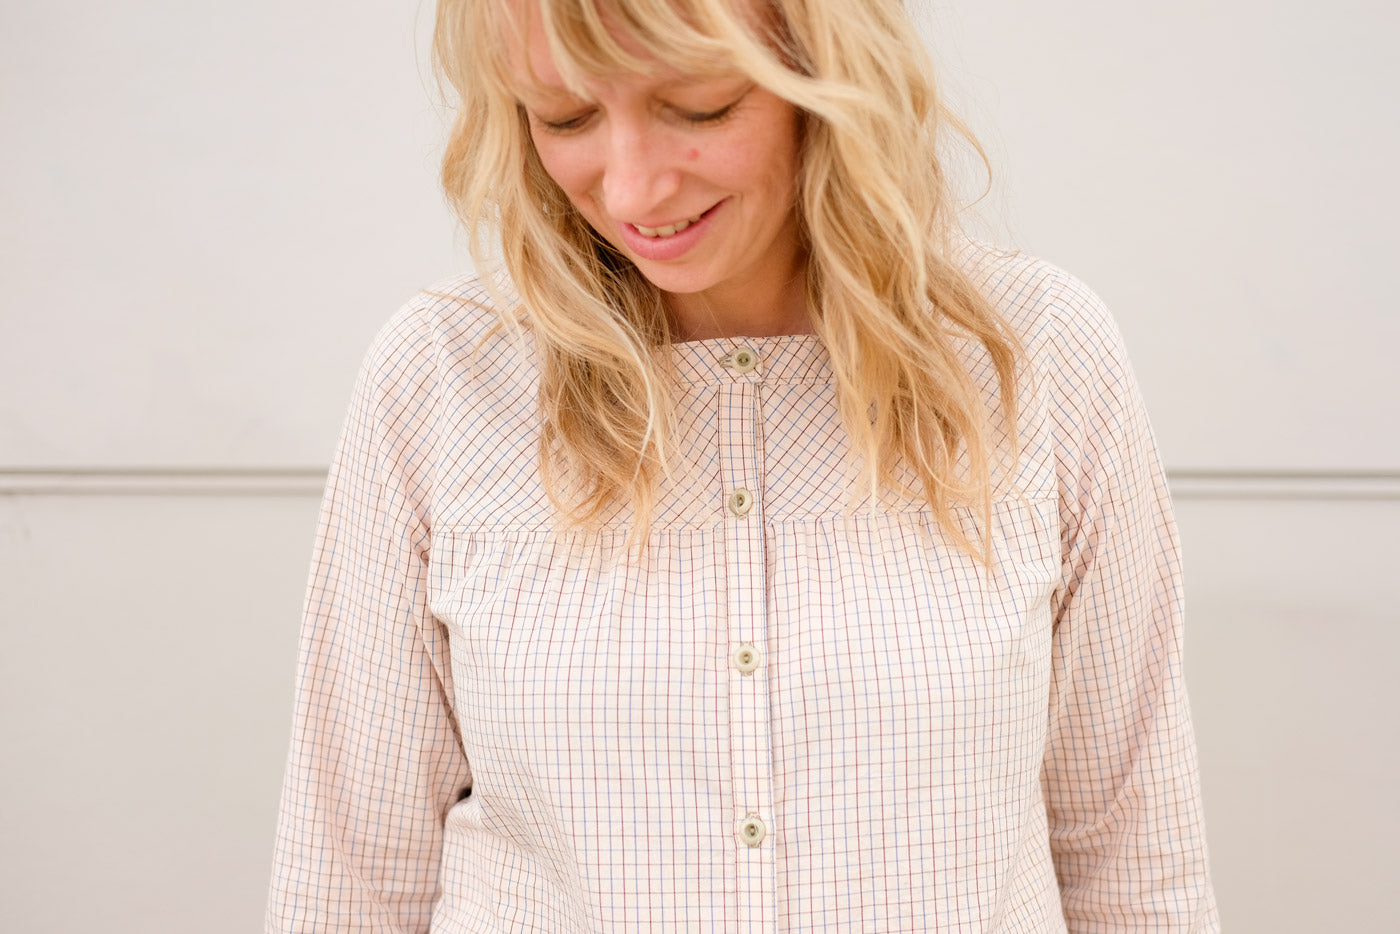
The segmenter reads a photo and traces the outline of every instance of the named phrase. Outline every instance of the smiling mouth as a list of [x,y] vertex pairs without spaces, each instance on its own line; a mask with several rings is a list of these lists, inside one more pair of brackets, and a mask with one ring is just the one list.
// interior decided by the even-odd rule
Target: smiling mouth
[[635,230],[647,238],[656,239],[662,239],[670,237],[684,230],[710,212],[707,210],[701,214],[678,222],[674,224],[653,228],[635,224],[631,225]]

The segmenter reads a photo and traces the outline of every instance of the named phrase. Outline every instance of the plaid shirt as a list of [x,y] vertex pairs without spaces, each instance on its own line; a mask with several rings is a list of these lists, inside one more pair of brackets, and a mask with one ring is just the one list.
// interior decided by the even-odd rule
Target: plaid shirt
[[[1176,533],[1154,441],[1115,326],[1094,294],[1046,263],[969,244],[961,261],[1024,341],[1029,356],[1019,395],[1021,454],[1009,487],[993,503],[991,572],[958,550],[920,501],[852,509],[848,448],[826,351],[815,336],[696,341],[672,348],[680,460],[663,490],[644,553],[627,551],[625,512],[596,532],[558,531],[540,482],[533,352],[480,307],[444,295],[488,301],[474,279],[462,278],[412,300],[379,335],[361,372],[324,501],[302,635],[294,734],[284,789],[267,931],[643,931],[1214,931],[1218,925],[1206,865],[1195,752],[1181,668],[1181,597]],[[991,398],[996,376],[980,347],[965,348],[967,366]],[[975,513],[958,509],[953,521],[972,531]]]

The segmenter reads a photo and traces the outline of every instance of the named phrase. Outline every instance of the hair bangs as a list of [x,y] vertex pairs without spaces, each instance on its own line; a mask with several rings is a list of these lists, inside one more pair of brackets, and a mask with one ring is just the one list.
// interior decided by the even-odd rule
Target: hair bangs
[[585,85],[590,78],[619,73],[648,73],[662,67],[686,74],[701,75],[746,71],[742,63],[762,53],[766,40],[756,32],[759,18],[743,8],[749,4],[711,0],[526,0],[526,16],[539,16],[553,62],[570,91],[586,98]]

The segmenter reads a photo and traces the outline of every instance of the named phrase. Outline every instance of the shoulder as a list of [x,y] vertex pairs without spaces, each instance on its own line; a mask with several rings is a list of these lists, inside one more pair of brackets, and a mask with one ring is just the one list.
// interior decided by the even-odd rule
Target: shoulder
[[1133,379],[1120,328],[1103,300],[1083,281],[1052,263],[1018,251],[1004,250],[970,238],[959,245],[954,259],[979,291],[987,298],[1024,348],[1026,368],[1060,394],[1077,396],[1085,394],[1099,395],[1114,388],[1125,388]]
[[1120,499],[1131,495],[1124,490],[1150,491],[1160,487],[1160,464],[1146,409],[1117,323],[1101,298],[1077,277],[1042,259],[969,241],[957,256],[960,266],[1020,340],[1024,354],[1018,378],[1018,432],[1028,465],[1023,472],[1045,482],[1053,470],[1064,502],[1077,503],[1087,490]]
[[960,244],[954,259],[1031,352],[1047,342],[1057,342],[1072,333],[1098,345],[1122,343],[1116,322],[1102,299],[1085,283],[1067,271],[1042,259],[1017,251],[1004,250],[978,240],[968,240]]
[[359,377],[361,392],[388,402],[397,399],[404,404],[445,380],[450,381],[463,369],[517,371],[523,355],[530,356],[528,342],[512,316],[516,295],[505,278],[490,278],[474,273],[464,273],[433,283],[410,298],[383,325],[372,340],[363,361]]
[[380,329],[371,343],[366,360],[367,368],[392,368],[400,361],[414,359],[463,344],[484,341],[511,328],[514,294],[505,280],[489,280],[475,273],[464,273],[446,279],[422,289],[398,309]]
[[361,365],[341,447],[347,452],[372,452],[376,462],[390,469],[421,516],[431,516],[432,527],[452,526],[467,516],[497,512],[516,492],[499,477],[501,464],[526,463],[534,450],[537,376],[530,334],[511,317],[514,290],[476,275],[459,275],[428,286],[405,302],[376,333]]

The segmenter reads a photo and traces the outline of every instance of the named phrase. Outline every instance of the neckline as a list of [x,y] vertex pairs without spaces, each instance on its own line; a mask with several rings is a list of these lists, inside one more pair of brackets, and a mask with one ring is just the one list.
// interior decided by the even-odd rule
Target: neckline
[[[832,377],[829,360],[824,344],[817,335],[809,333],[763,337],[738,336],[723,338],[709,338],[670,344],[670,358],[679,379],[689,383],[732,383],[736,381],[828,380]],[[756,358],[756,364],[746,372],[733,364],[733,355],[744,349],[751,350]]]

